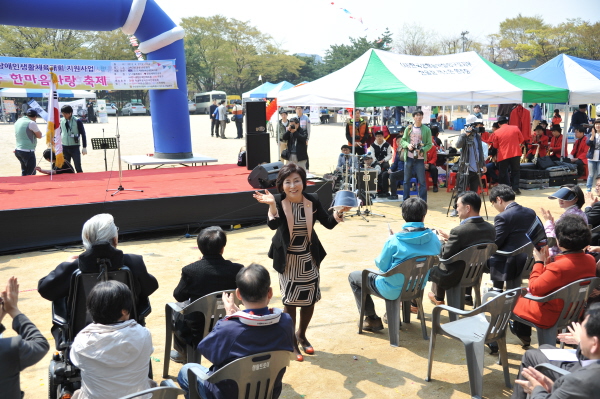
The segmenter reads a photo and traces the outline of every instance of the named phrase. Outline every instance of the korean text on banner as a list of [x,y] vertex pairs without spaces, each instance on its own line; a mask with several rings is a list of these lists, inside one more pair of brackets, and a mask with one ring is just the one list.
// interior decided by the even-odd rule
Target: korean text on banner
[[175,60],[131,61],[62,60],[58,59],[23,58],[17,57],[0,57],[0,88],[13,88],[46,89],[50,88],[50,68],[52,67],[58,79],[57,89],[105,90],[158,89],[177,89]]

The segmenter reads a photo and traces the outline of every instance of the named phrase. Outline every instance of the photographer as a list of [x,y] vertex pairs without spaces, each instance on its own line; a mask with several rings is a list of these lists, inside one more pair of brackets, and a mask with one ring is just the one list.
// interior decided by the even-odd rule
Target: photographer
[[307,132],[300,127],[300,122],[298,118],[294,117],[289,120],[289,124],[286,131],[282,137],[282,141],[287,141],[287,148],[290,154],[289,159],[289,163],[294,163],[306,170],[306,163],[308,158],[307,149],[307,141],[308,139]]
[[431,131],[428,126],[422,124],[423,114],[422,110],[417,110],[412,114],[414,123],[406,128],[405,132],[401,141],[401,147],[408,150],[404,152],[404,159],[405,165],[403,198],[405,202],[410,196],[409,184],[413,169],[415,170],[419,186],[419,197],[427,202],[427,190],[425,176],[425,164],[427,161],[427,152],[432,148],[432,140]]
[[[456,188],[457,192],[456,198],[458,198],[463,191],[472,191],[477,193],[480,185],[480,173],[486,173],[487,169],[485,165],[485,154],[483,150],[482,140],[477,125],[482,122],[474,115],[470,115],[466,118],[467,124],[464,131],[459,137],[456,143],[456,148],[461,149],[461,155],[458,163]],[[458,213],[456,209],[457,205],[457,199],[450,215],[452,217],[457,217]]]

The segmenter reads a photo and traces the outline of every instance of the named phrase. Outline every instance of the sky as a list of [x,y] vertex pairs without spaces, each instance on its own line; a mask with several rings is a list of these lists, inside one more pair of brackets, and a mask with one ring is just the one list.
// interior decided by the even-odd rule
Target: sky
[[600,0],[579,0],[575,3],[565,0],[508,0],[479,2],[462,0],[455,1],[447,0],[412,1],[400,0],[309,0],[295,1],[237,0],[211,1],[185,0],[155,0],[172,19],[179,23],[182,17],[220,15],[249,22],[263,32],[271,35],[279,46],[290,54],[301,53],[324,55],[331,44],[349,44],[349,37],[366,37],[372,41],[384,33],[386,26],[396,38],[404,23],[420,26],[438,32],[441,37],[455,36],[466,30],[469,38],[483,41],[486,35],[498,32],[500,23],[507,18],[514,18],[520,13],[524,16],[541,16],[547,24],[557,25],[569,18],[580,18],[594,23],[600,20]]

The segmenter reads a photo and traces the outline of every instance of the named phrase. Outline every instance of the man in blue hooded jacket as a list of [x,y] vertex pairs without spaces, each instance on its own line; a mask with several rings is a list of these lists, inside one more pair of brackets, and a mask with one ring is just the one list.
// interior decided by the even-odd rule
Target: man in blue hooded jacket
[[[406,222],[399,233],[391,234],[387,240],[380,254],[374,261],[381,272],[386,272],[403,261],[414,257],[428,255],[440,255],[441,243],[435,234],[429,229],[424,226],[424,221],[427,211],[427,202],[417,197],[413,197],[404,201],[401,206],[403,218]],[[394,300],[399,297],[404,281],[404,275],[398,274],[386,278],[370,273],[367,282],[371,291],[378,293],[388,300]],[[371,296],[367,296],[365,304],[365,316],[363,329],[369,331],[377,331],[383,329],[383,324],[381,318],[377,316]],[[350,285],[353,291],[359,312],[361,307],[362,271],[353,271],[348,277]]]

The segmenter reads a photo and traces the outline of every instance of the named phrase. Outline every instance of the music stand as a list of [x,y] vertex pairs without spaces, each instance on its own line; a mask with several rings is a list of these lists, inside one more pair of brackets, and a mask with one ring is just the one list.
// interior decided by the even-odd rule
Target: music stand
[[[116,120],[116,136],[115,138],[116,142],[116,146],[118,153],[119,176],[119,185],[115,192],[110,195],[113,196],[123,191],[132,191],[143,192],[143,190],[127,189],[123,188],[122,183],[122,171],[120,145],[120,138],[118,118],[118,113],[117,111]],[[107,189],[106,192],[113,191],[113,189]]]
[[105,171],[107,171],[107,164],[106,149],[117,149],[117,143],[116,138],[110,137],[112,138],[91,138],[92,148],[94,150],[104,150]]

